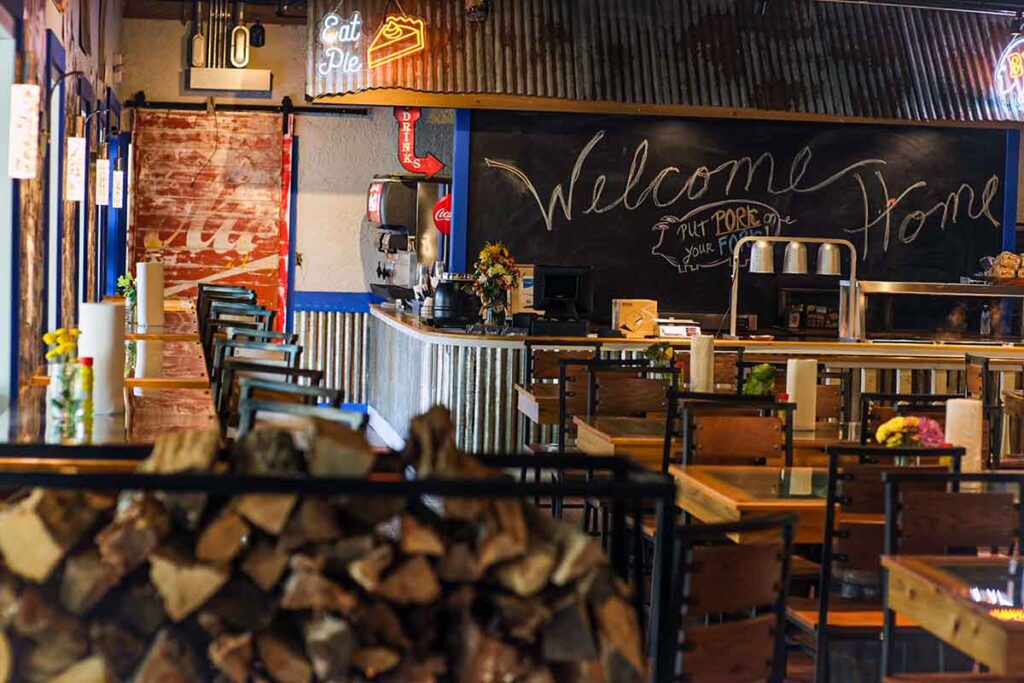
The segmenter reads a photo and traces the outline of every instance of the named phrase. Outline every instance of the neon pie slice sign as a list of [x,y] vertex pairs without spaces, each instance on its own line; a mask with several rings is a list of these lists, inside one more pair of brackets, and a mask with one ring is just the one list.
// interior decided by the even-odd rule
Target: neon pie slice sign
[[993,87],[997,97],[1012,107],[1024,107],[1024,36],[1019,36],[1011,41],[1003,51],[998,61],[993,77]]

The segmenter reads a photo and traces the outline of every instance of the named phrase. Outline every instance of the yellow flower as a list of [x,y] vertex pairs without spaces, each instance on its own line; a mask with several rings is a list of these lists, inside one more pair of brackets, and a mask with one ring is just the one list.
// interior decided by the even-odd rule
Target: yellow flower
[[49,333],[44,334],[43,338],[44,342],[48,345],[52,345],[56,343],[57,339],[55,333],[51,332],[47,332]]
[[45,356],[46,360],[51,360],[58,356],[59,354],[58,350],[55,348],[47,352]]

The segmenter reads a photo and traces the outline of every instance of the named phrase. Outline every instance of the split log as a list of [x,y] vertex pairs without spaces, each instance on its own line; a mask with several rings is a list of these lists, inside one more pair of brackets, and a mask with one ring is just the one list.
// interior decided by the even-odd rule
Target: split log
[[591,536],[572,529],[567,529],[561,540],[561,556],[557,566],[551,576],[551,582],[557,586],[565,586],[577,580],[596,568],[607,565],[608,559],[600,545]]
[[354,595],[320,574],[305,567],[295,568],[293,560],[293,570],[285,583],[280,603],[281,609],[294,610],[312,610],[317,611],[326,610],[339,612],[345,615],[352,614],[359,606],[359,599]]
[[352,629],[346,620],[322,613],[307,623],[304,630],[306,645],[306,653],[311,663],[316,678],[321,681],[347,680],[350,663],[356,647],[356,639]]
[[102,657],[95,655],[80,661],[49,681],[49,683],[113,683],[115,678]]
[[158,681],[162,683],[202,683],[194,652],[182,638],[168,629],[163,629],[158,633],[133,677],[134,681]]
[[270,475],[275,474],[298,474],[304,472],[304,463],[302,455],[296,446],[290,432],[274,428],[258,428],[250,431],[236,440],[231,451],[233,470],[240,474]]
[[249,541],[251,532],[250,527],[242,517],[233,510],[224,510],[202,531],[196,544],[195,553],[197,559],[215,564],[222,564],[230,562],[245,548]]
[[174,525],[188,531],[193,532],[197,530],[205,512],[209,499],[208,495],[200,492],[170,493],[159,492],[154,495],[165,507]]
[[397,669],[382,676],[381,681],[385,683],[435,683],[449,679],[447,661],[445,657],[438,655],[431,655],[421,659],[405,658]]
[[175,473],[187,471],[209,471],[218,457],[220,446],[220,433],[218,429],[206,429],[171,432],[159,435],[155,441],[153,450],[148,458],[140,464],[139,471],[154,473]]
[[7,634],[2,630],[0,630],[0,681],[7,682],[12,681],[12,675],[14,672],[14,655]]
[[400,519],[397,530],[397,539],[401,552],[408,555],[425,555],[435,557],[442,557],[445,552],[445,546],[439,534],[430,526],[420,522],[410,514],[403,514]]
[[438,565],[438,575],[441,580],[452,583],[473,583],[481,579],[484,573],[475,553],[468,543],[453,543],[446,554],[441,558]]
[[424,556],[416,556],[402,564],[387,577],[379,586],[377,593],[382,597],[397,605],[426,605],[434,602],[441,597],[441,587],[430,563]]
[[246,554],[241,564],[241,570],[253,580],[255,584],[265,591],[270,591],[280,580],[287,568],[289,559],[287,554],[280,552],[270,543],[266,541],[261,541]]
[[516,543],[525,546],[529,538],[528,530],[524,514],[522,501],[514,499],[499,499],[492,502],[495,517],[499,528]]
[[459,631],[459,651],[454,679],[460,683],[473,683],[477,681],[521,680],[525,668],[517,648],[484,632],[472,618],[467,617],[461,620]]
[[542,628],[541,648],[543,657],[546,662],[574,662],[595,660],[598,656],[586,607],[577,595],[571,594],[552,607],[551,619]]
[[145,642],[119,624],[111,621],[95,621],[90,625],[89,636],[92,651],[102,656],[108,667],[118,680],[124,680],[129,676],[146,652],[146,646]]
[[229,571],[223,568],[213,565],[192,562],[170,553],[159,551],[150,557],[150,579],[162,598],[165,610],[172,621],[179,622],[207,602],[228,581]]
[[457,613],[462,613],[470,611],[476,602],[477,592],[473,585],[469,584],[463,584],[456,587],[445,595],[443,606],[446,611]]
[[503,563],[520,557],[526,552],[526,543],[503,531],[495,531],[485,536],[479,544],[478,549],[478,561],[481,567],[485,571],[493,565]]
[[96,541],[101,558],[122,573],[127,573],[142,565],[170,531],[170,518],[163,504],[149,496],[144,496],[119,513],[112,522],[97,534]]
[[390,545],[381,545],[359,559],[350,563],[348,569],[349,574],[354,581],[367,592],[374,593],[379,589],[383,572],[391,565],[393,558],[393,552]]
[[279,550],[283,552],[292,552],[309,543],[330,542],[341,538],[342,532],[336,520],[336,511],[320,497],[308,496],[303,498],[294,514],[290,518],[280,536],[278,543]]
[[73,614],[80,615],[92,609],[121,579],[123,572],[117,567],[101,558],[98,550],[90,549],[68,559],[65,565],[61,580],[60,599],[62,606]]
[[356,536],[343,538],[329,545],[318,547],[317,552],[325,561],[324,571],[329,575],[343,576],[348,574],[348,567],[351,562],[370,553],[375,547],[376,542],[373,536],[368,533]]
[[236,632],[262,630],[267,627],[275,616],[276,600],[262,590],[248,578],[242,575],[234,575],[228,581],[205,605],[202,612],[212,614],[229,629]]
[[551,617],[551,613],[539,599],[527,599],[500,593],[493,595],[493,601],[498,611],[503,626],[511,637],[527,643],[532,643],[536,641],[538,631]]
[[400,498],[392,497],[359,497],[355,498],[348,498],[345,509],[348,515],[358,522],[370,526],[374,526],[402,512],[406,507],[406,501]]
[[284,528],[296,503],[297,499],[296,495],[278,494],[247,494],[233,499],[233,508],[253,525],[272,535],[279,535]]
[[373,467],[375,456],[363,435],[343,424],[319,418],[311,418],[308,431],[309,446],[306,452],[306,464],[310,474],[319,477],[365,477]]
[[140,576],[138,581],[133,581],[126,586],[113,591],[104,602],[104,611],[114,615],[118,623],[127,627],[148,639],[152,638],[168,620],[162,599],[156,588],[144,577]]
[[309,683],[312,679],[312,670],[308,661],[298,650],[290,645],[285,639],[270,633],[263,633],[256,637],[257,650],[259,657],[267,671],[276,681],[292,683]]
[[396,667],[402,659],[395,650],[385,647],[371,647],[359,649],[353,654],[351,664],[360,671],[365,678],[372,680]]
[[252,672],[254,652],[251,633],[244,633],[239,635],[223,635],[212,641],[208,647],[208,655],[211,663],[232,683],[248,683]]
[[501,586],[521,597],[528,597],[536,594],[547,585],[556,565],[557,558],[553,549],[545,547],[537,547],[520,559],[499,566],[494,573],[494,577]]
[[0,551],[7,567],[17,575],[38,583],[44,583],[69,551],[95,523],[98,515],[81,492],[34,489],[22,498],[6,504],[0,512]]
[[[86,631],[81,622],[66,613],[45,597],[39,588],[29,585],[20,594],[12,624],[14,630],[17,634],[41,643],[47,641],[60,641],[72,651],[79,654],[64,663],[68,666],[87,654],[88,644]],[[58,673],[60,668],[52,672]]]
[[361,642],[378,643],[391,646],[404,651],[412,648],[412,643],[405,631],[402,622],[393,608],[383,601],[374,601],[359,613],[356,625],[359,632]]
[[641,647],[641,636],[636,612],[626,600],[617,595],[611,595],[593,611],[600,635],[602,662],[612,681],[641,681],[647,677],[647,666]]
[[77,643],[69,643],[57,637],[44,639],[30,645],[24,649],[19,648],[17,659],[17,674],[14,680],[29,683],[43,682],[51,680],[80,661],[88,654],[87,650],[80,648]]

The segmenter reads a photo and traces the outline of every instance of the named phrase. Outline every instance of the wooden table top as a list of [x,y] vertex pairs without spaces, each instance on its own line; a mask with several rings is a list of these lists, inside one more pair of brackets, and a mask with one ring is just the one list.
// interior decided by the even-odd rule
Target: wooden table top
[[[594,435],[617,445],[650,445],[654,443],[663,443],[665,432],[665,420],[630,417],[597,417],[589,419],[581,416],[573,416],[573,422],[577,428],[588,430]],[[814,431],[794,431],[794,447],[817,447],[822,448],[844,442],[841,424],[819,424]]]
[[1014,575],[1010,573],[1011,561],[1006,557],[972,557],[899,555],[882,557],[882,564],[888,571],[888,606],[898,613],[913,620],[930,633],[990,668],[993,673],[1018,673],[1024,670],[1024,605],[1011,593],[1010,586],[1022,580],[1021,568]]
[[[751,517],[793,512],[798,515],[795,541],[802,543],[817,543],[822,541],[824,529],[826,470],[818,468],[783,468],[763,466],[693,466],[671,465],[668,472],[677,482],[677,505],[700,521],[707,523],[720,523],[740,521]],[[809,495],[794,497],[788,496],[788,489],[794,472],[806,477],[811,487]],[[739,542],[744,542],[750,538],[735,538]]]

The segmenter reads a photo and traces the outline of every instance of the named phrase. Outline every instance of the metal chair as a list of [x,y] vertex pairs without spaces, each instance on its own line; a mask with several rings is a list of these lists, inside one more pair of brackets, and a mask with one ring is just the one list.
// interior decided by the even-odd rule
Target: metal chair
[[[961,473],[887,472],[883,476],[885,491],[885,555],[907,554],[916,555],[977,554],[978,548],[1024,548],[1024,517],[1021,513],[1021,497],[1024,492],[1024,474],[996,473],[972,474]],[[883,580],[884,606],[882,668],[886,676],[892,675],[894,666],[895,637],[897,633],[895,614],[888,606],[888,580]],[[991,490],[962,491],[961,483],[981,482]],[[1016,485],[1017,495],[1006,490],[1007,485]],[[930,485],[929,490],[921,490],[921,485]],[[1016,603],[1021,604],[1019,594]]]
[[248,399],[266,400],[301,403],[309,405],[325,405],[329,407],[338,408],[342,406],[344,395],[343,390],[311,385],[301,385],[296,383],[256,377],[241,377],[238,383],[239,388],[238,397],[239,404]]
[[221,376],[221,385],[219,396],[215,396],[217,413],[225,430],[230,422],[232,405],[237,405],[237,401],[232,401],[236,380],[244,376],[253,376],[268,379],[276,377],[295,383],[300,383],[304,381],[308,385],[319,385],[323,379],[322,371],[291,366],[271,365],[249,362],[245,359],[237,358],[230,358],[225,361]]
[[[774,451],[781,455],[781,463],[788,467],[793,462],[793,416],[795,404],[777,402],[774,398],[747,396],[729,393],[672,392],[667,393],[667,407],[663,448],[662,471],[667,473],[672,460],[672,444],[675,439],[681,439],[683,446],[680,461],[684,464],[694,464],[702,445],[708,457],[725,458],[730,464],[767,464],[769,451]],[[701,425],[706,431],[699,437],[696,432]],[[756,429],[757,436],[750,434],[746,429]],[[783,417],[765,415],[774,412]]]
[[344,424],[357,431],[365,429],[369,417],[365,413],[337,408],[286,402],[261,400],[249,398],[240,405],[238,431],[239,438],[250,431],[254,427],[258,413],[270,413],[295,417],[310,418],[318,418]]
[[[683,526],[676,529],[673,556],[674,575],[670,613],[682,616],[682,644],[676,676],[681,680],[738,681],[783,681],[786,671],[785,638],[785,613],[796,515],[788,514],[757,518],[739,523]],[[762,542],[737,544],[728,539],[730,534],[752,532],[765,537]]]
[[227,359],[237,359],[250,363],[270,366],[297,367],[302,351],[302,346],[271,343],[217,339],[215,342],[210,374],[212,393],[219,407],[224,398],[224,388],[231,392],[231,387],[224,384],[222,374]]
[[[814,599],[792,601],[789,607],[789,622],[814,639],[816,681],[824,683],[830,680],[829,640],[877,640],[884,624],[880,598],[865,597],[861,602],[844,601],[845,609],[832,609],[832,583],[836,570],[850,577],[880,577],[880,557],[883,551],[884,499],[882,477],[884,472],[895,469],[925,467],[932,472],[947,470],[958,473],[965,448],[887,448],[875,446],[830,446],[828,450],[829,461],[820,575],[820,596]],[[942,458],[948,458],[948,464],[943,464]]]
[[275,342],[287,344],[294,344],[298,343],[298,335],[292,333],[280,332],[272,330],[261,330],[246,328],[237,328],[227,327],[224,331],[225,338],[242,341],[254,341]]
[[209,308],[209,314],[203,323],[201,330],[201,342],[208,355],[212,345],[214,323],[219,323],[222,329],[230,325],[224,325],[224,323],[235,323],[235,327],[250,327],[241,323],[249,323],[255,325],[255,329],[268,330],[272,329],[275,312],[253,304],[218,301],[211,301]]
[[976,354],[965,354],[965,395],[970,398],[981,399],[983,406],[983,413],[990,428],[988,436],[989,460],[988,466],[995,470],[1000,467],[1004,418],[997,382],[994,382],[990,367],[990,359]]

